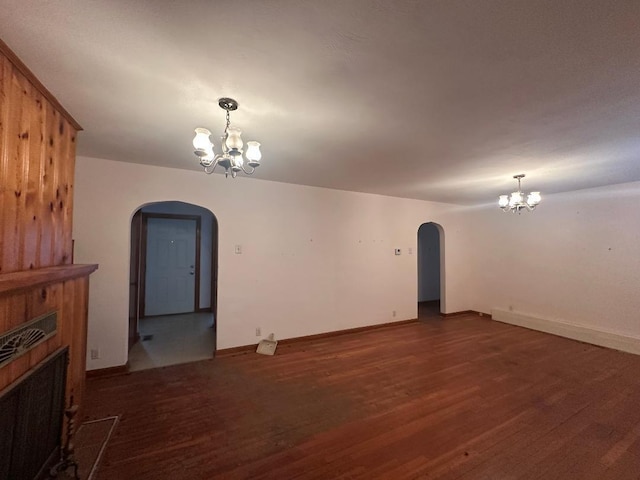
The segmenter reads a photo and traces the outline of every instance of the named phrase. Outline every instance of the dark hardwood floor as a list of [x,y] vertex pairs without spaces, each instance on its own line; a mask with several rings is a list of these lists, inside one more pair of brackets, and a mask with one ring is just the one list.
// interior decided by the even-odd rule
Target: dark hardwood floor
[[91,418],[121,414],[120,422],[107,448],[97,479],[416,479],[640,479],[640,357],[573,341],[469,315],[451,318],[426,317],[415,323],[279,347],[274,357],[249,354],[132,373],[118,377],[89,379],[86,411]]

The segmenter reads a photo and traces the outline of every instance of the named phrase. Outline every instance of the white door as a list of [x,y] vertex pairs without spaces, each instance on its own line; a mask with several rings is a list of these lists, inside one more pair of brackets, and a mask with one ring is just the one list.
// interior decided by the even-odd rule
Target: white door
[[192,312],[195,311],[195,272],[196,250],[196,220],[148,217],[147,222],[147,244],[145,290],[145,315],[150,316]]

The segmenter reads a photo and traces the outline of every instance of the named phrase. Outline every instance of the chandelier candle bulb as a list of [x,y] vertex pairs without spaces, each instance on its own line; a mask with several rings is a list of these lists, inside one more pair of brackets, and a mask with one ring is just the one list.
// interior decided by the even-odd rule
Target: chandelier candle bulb
[[541,200],[541,197],[540,192],[532,192],[528,195],[527,202],[528,204],[533,206],[539,204]]
[[202,128],[196,128],[195,131],[196,134],[193,140],[193,146],[195,150],[195,154],[200,157],[206,156],[209,152],[213,153],[213,144],[208,137],[212,134],[208,129]]
[[230,154],[234,156],[242,153],[243,142],[241,138],[241,132],[239,128],[235,127],[229,127],[227,131],[227,138],[225,142]]
[[256,141],[248,141],[247,146],[246,157],[249,162],[249,165],[254,168],[260,164],[261,156],[260,147],[260,143]]

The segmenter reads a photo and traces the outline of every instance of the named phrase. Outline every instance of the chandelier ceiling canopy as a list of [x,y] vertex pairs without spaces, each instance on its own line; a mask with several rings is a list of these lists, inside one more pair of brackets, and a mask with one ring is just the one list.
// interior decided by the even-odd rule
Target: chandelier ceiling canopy
[[208,129],[200,127],[195,129],[196,134],[193,140],[194,153],[199,159],[199,163],[204,169],[205,173],[210,174],[219,166],[225,169],[225,176],[231,175],[233,179],[241,171],[248,175],[253,174],[261,161],[260,143],[253,141],[247,142],[247,151],[243,151],[243,142],[240,129],[230,125],[230,112],[238,109],[238,103],[232,98],[220,98],[218,103],[221,108],[226,111],[226,125],[221,140],[221,153],[217,154],[214,151],[214,145],[209,138],[211,133]]
[[540,192],[532,192],[526,195],[526,200],[525,197],[525,193],[522,192],[521,187],[521,179],[525,177],[525,174],[519,174],[512,177],[518,181],[518,187],[517,191],[513,192],[509,195],[500,195],[499,197],[498,206],[505,212],[519,213],[524,209],[532,212],[540,202],[541,198]]

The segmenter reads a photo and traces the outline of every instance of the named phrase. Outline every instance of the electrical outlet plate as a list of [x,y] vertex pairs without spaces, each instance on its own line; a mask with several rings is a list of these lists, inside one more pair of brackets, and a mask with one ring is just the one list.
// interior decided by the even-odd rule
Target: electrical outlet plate
[[400,248],[396,248],[395,251],[395,255],[401,255],[401,250]]

